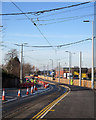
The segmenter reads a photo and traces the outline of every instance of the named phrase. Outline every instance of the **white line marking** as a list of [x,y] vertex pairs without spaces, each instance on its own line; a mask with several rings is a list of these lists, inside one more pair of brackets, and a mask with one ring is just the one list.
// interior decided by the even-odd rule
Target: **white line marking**
[[4,103],[5,103],[16,100],[18,98],[13,98],[15,99],[11,99],[7,101],[3,102]]

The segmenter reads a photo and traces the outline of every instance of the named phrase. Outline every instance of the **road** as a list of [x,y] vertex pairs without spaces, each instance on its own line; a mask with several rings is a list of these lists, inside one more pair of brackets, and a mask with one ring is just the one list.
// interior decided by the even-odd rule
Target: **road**
[[19,99],[15,101],[3,104],[3,117],[6,118],[10,118],[10,119],[14,118],[18,118],[25,119],[25,118],[30,119],[37,119],[41,118],[45,119],[60,118],[66,119],[67,118],[94,118],[94,94],[96,94],[95,92],[90,89],[81,87],[75,86],[66,85],[67,86],[71,88],[71,91],[68,92],[66,88],[65,88],[65,84],[60,84],[53,82],[52,83],[52,88],[46,92],[42,94],[39,94],[35,96],[31,96],[24,98]]

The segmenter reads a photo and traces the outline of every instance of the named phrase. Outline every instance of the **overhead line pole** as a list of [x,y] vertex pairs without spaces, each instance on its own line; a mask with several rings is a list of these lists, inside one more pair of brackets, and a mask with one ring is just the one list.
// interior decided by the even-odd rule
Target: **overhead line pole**
[[24,82],[23,81],[23,43],[21,46],[21,57],[20,70],[20,83]]
[[92,20],[92,84],[91,82],[92,86],[91,84],[93,90],[94,87],[94,44],[93,31],[93,24],[94,22]]
[[82,69],[82,52],[80,50],[80,58],[79,62],[80,66],[79,73],[79,86],[81,86],[82,73],[81,71]]

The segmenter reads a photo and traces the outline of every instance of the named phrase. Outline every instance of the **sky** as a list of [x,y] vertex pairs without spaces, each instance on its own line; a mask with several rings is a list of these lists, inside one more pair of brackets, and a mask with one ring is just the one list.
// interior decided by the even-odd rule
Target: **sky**
[[[6,16],[2,16],[3,31],[2,32],[2,41],[3,41],[2,45],[5,45],[5,47],[2,47],[2,61],[3,65],[5,63],[4,58],[6,53],[12,49],[17,49],[19,57],[20,59],[20,50],[21,50],[20,46],[13,45],[16,44],[20,44],[20,45],[25,43],[29,46],[50,46],[48,45],[56,46],[70,43],[81,40],[84,40],[92,37],[92,21],[94,18],[94,2],[71,8],[67,8],[67,9],[49,12],[44,13],[39,15],[33,15],[31,14],[27,16],[32,19],[37,25],[37,27],[29,20],[23,15]],[[42,69],[45,64],[45,66],[49,65],[50,70],[52,65],[52,59],[54,68],[58,65],[58,61],[60,61],[61,67],[67,67],[69,62],[69,57],[67,52],[64,51],[70,51],[72,54],[72,66],[79,66],[79,53],[81,50],[82,54],[82,67],[91,67],[92,62],[92,41],[87,41],[81,43],[64,47],[58,48],[40,48],[28,47],[24,46],[24,61],[25,63],[29,63],[32,65],[34,65],[40,69]],[[13,2],[24,12],[34,12],[42,10],[47,10],[71,5],[75,4],[79,4],[76,2]],[[2,13],[20,13],[21,11],[11,2],[2,2]],[[40,30],[46,38],[45,40],[40,33]],[[85,20],[90,20],[90,22],[88,23],[82,22]],[[38,26],[39,30],[37,28]]]

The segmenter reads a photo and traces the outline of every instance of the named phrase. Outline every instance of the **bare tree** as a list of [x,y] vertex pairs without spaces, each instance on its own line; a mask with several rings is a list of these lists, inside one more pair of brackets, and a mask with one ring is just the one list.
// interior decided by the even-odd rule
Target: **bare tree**
[[16,57],[18,57],[18,53],[16,49],[12,49],[9,51],[8,52],[5,56],[5,61],[7,62],[12,59]]
[[23,65],[23,76],[28,75],[30,75],[32,72],[32,68],[30,64],[28,63],[24,64]]

